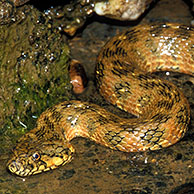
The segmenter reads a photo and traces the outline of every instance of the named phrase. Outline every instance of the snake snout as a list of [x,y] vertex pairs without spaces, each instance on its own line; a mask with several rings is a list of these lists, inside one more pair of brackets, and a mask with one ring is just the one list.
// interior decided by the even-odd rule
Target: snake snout
[[9,162],[7,166],[7,168],[11,173],[15,173],[19,171],[20,171],[21,167],[21,163],[19,163],[14,160],[13,160]]

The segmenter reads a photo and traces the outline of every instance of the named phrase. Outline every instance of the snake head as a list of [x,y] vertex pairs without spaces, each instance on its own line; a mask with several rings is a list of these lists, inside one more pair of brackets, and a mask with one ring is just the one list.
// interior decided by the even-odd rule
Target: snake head
[[41,142],[34,142],[34,145],[30,146],[30,145],[26,146],[25,147],[26,143],[21,144],[21,143],[14,148],[12,158],[8,161],[7,166],[8,170],[12,173],[22,177],[28,176],[36,174],[53,169],[54,169],[71,161],[72,155],[74,151],[74,148],[68,142],[64,143],[64,141],[57,140],[55,141],[48,141],[40,143]]

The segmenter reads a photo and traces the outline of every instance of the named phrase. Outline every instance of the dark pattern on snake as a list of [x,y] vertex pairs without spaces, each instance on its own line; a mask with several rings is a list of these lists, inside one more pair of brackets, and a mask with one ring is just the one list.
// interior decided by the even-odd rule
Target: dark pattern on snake
[[99,90],[106,100],[122,109],[131,113],[137,116],[137,118],[131,119],[121,118],[113,114],[94,104],[77,101],[67,101],[50,108],[45,111],[40,117],[37,122],[37,126],[21,138],[14,149],[12,157],[7,164],[8,168],[11,172],[20,176],[26,176],[35,174],[52,169],[65,164],[71,160],[74,149],[70,143],[70,140],[78,136],[86,137],[100,144],[116,150],[127,152],[134,152],[150,150],[155,150],[167,147],[174,144],[182,138],[187,130],[190,119],[190,110],[188,102],[181,91],[174,85],[151,74],[151,72],[160,71],[176,71],[194,75],[194,28],[177,24],[154,24],[152,25],[141,25],[131,28],[123,33],[112,38],[102,49],[98,57],[98,63],[96,67],[96,77]]

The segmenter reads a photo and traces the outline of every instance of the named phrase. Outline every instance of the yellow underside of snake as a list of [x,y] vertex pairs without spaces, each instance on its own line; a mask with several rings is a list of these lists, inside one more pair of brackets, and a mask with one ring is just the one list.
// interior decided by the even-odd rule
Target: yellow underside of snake
[[152,24],[150,25],[141,25],[131,28],[109,40],[106,45],[102,48],[97,60],[96,73],[96,78],[97,86],[101,95],[109,102],[128,112],[134,114],[137,118],[131,119],[121,118],[96,105],[87,102],[73,101],[66,101],[48,109],[42,113],[37,122],[37,126],[26,134],[19,140],[7,165],[8,168],[11,172],[20,176],[26,176],[35,174],[52,169],[70,162],[74,151],[70,141],[77,136],[86,137],[100,144],[116,150],[127,152],[134,152],[150,150],[155,150],[167,147],[174,144],[182,138],[187,130],[190,119],[190,110],[188,102],[181,91],[173,84],[165,80],[160,79],[150,73],[157,71],[175,71],[184,73],[194,75],[194,28],[178,24]]

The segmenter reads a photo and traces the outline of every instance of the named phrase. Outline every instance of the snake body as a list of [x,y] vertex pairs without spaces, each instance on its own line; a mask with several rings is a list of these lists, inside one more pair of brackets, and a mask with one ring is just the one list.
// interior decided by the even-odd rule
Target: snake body
[[175,71],[184,73],[194,75],[194,28],[183,25],[182,24],[161,24],[141,25],[131,28],[109,40],[100,52],[97,60],[96,73],[96,81],[100,93],[106,100],[124,110],[134,114],[138,118],[128,119],[119,117],[109,112],[97,105],[86,102],[74,101],[66,101],[52,107],[43,112],[39,118],[36,127],[21,137],[13,151],[13,154],[7,165],[11,172],[20,176],[26,176],[35,174],[52,169],[65,164],[71,161],[74,149],[70,142],[74,138],[78,136],[89,138],[95,142],[113,149],[128,152],[134,152],[150,150],[155,150],[167,147],[174,144],[182,138],[187,130],[190,119],[190,110],[188,102],[181,91],[173,84],[150,73],[157,71]]

